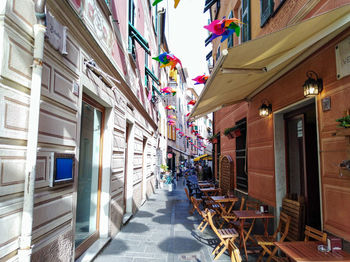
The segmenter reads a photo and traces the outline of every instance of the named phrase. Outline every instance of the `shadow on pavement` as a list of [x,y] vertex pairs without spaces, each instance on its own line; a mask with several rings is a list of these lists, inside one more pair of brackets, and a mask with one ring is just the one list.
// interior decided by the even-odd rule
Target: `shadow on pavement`
[[195,240],[191,239],[192,238],[178,237],[172,237],[162,241],[159,245],[159,247],[162,251],[177,254],[187,253],[199,251],[201,249],[202,245]]
[[148,231],[149,231],[149,227],[141,223],[133,222],[129,222],[126,226],[122,228],[122,231],[126,233],[142,233]]

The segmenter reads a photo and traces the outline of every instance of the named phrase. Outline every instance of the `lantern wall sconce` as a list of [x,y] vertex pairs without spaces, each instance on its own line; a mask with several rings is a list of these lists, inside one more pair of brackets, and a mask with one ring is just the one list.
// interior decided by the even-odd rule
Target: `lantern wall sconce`
[[269,116],[272,112],[272,105],[266,101],[265,100],[261,106],[260,106],[259,110],[259,114],[261,117],[265,117]]
[[305,74],[308,78],[305,82],[303,86],[304,92],[304,97],[307,97],[316,96],[322,92],[323,88],[323,83],[322,79],[318,78],[318,75],[313,71],[309,71]]

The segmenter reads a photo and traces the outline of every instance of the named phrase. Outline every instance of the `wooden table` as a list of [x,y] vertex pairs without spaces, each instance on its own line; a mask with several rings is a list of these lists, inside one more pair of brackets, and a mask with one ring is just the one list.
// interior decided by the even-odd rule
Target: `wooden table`
[[350,262],[350,254],[342,250],[331,252],[322,252],[317,249],[318,245],[322,244],[322,242],[314,241],[310,241],[306,242],[302,241],[297,241],[293,242],[281,242],[283,243],[276,242],[273,243],[282,250],[288,257],[292,259],[292,261],[299,262],[303,262],[310,261],[314,262],[331,261],[346,261]]
[[221,210],[221,214],[227,214],[231,212],[234,205],[238,200],[238,198],[236,197],[215,196],[210,196],[211,199],[219,205]]
[[[241,211],[233,211],[233,212],[237,217],[240,221],[240,233],[241,243],[243,243],[244,250],[245,252],[246,260],[248,260],[247,250],[246,246],[246,242],[248,239],[254,225],[255,219],[264,219],[264,233],[266,237],[268,235],[267,228],[268,219],[270,218],[274,218],[274,215],[269,213],[263,213],[257,210],[243,210]],[[244,232],[244,221],[247,219],[251,219],[253,220],[250,227],[248,231]],[[244,237],[244,233],[246,234]]]
[[204,195],[207,196],[213,196],[218,194],[221,190],[220,188],[208,187],[210,188],[200,188],[200,191],[203,192]]
[[201,188],[205,188],[214,187],[214,184],[207,182],[198,182],[198,186]]

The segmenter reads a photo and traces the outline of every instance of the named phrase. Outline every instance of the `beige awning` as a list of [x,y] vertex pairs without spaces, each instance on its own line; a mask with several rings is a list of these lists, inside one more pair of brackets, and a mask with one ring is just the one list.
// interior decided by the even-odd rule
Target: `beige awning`
[[304,21],[298,24],[290,26],[284,29],[247,42],[227,50],[223,50],[222,55],[215,65],[214,69],[205,86],[204,89],[191,113],[190,118],[195,119],[217,110],[225,106],[234,104],[251,98],[266,87],[272,83],[345,29],[349,27],[350,23],[350,3],[344,6]]

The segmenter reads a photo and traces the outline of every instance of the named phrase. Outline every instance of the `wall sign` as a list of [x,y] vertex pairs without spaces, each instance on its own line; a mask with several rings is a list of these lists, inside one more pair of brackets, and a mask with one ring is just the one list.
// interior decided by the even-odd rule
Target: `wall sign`
[[67,27],[62,25],[48,12],[46,14],[46,22],[47,26],[46,35],[50,44],[63,55],[67,55],[68,54],[66,50],[67,31]]
[[350,75],[350,36],[342,41],[335,47],[336,59],[337,79],[340,79],[348,75]]

